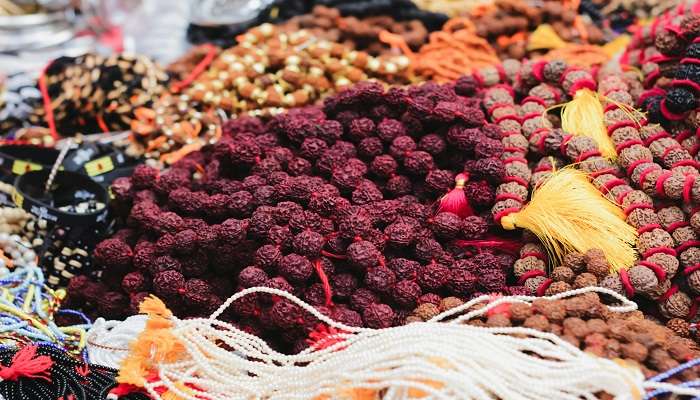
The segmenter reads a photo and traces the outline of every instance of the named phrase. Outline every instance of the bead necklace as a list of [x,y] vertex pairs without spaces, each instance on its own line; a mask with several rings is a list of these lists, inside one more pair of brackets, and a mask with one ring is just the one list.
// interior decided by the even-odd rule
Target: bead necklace
[[[68,310],[59,311],[61,301],[66,294],[62,291],[55,291],[46,287],[43,272],[36,264],[36,253],[24,243],[19,236],[0,232],[0,247],[3,253],[9,256],[0,258],[0,283],[3,287],[0,299],[0,318],[6,328],[0,335],[3,341],[22,343],[29,341],[39,341],[56,344],[72,352],[80,353],[85,345],[85,331],[89,326],[89,320],[83,314]],[[83,322],[75,325],[59,327],[54,321],[54,317],[61,312],[77,315]]]

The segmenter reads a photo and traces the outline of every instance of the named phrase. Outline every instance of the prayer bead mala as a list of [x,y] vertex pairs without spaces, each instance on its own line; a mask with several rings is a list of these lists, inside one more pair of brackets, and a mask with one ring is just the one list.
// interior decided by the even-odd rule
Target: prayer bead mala
[[129,127],[135,109],[142,106],[149,106],[164,90],[164,85],[168,78],[164,71],[147,58],[140,56],[114,55],[106,57],[93,53],[73,58],[65,57],[54,60],[44,71],[39,79],[39,88],[44,94],[44,103],[37,107],[28,120],[35,125],[48,125],[53,136],[60,135],[71,136],[77,133],[91,133],[121,130]]
[[[546,93],[543,86],[535,86],[524,100],[524,104],[531,103],[532,118],[524,118],[524,130],[530,138],[530,149],[544,151],[548,147],[553,148],[555,154],[561,152],[568,157],[580,163],[580,168],[594,174],[595,179],[593,183],[612,200],[624,199],[622,205],[632,212],[626,213],[630,224],[638,229],[642,229],[638,245],[641,253],[650,254],[649,259],[629,270],[633,275],[646,276],[641,273],[652,266],[657,279],[666,284],[659,286],[645,284],[650,296],[663,298],[662,294],[668,294],[689,307],[674,307],[673,313],[686,317],[690,311],[689,299],[686,295],[673,293],[667,276],[672,277],[677,272],[678,262],[672,255],[656,251],[665,249],[672,250],[674,242],[670,234],[661,229],[660,221],[653,211],[653,203],[650,197],[642,192],[635,191],[615,175],[618,171],[616,167],[601,157],[596,143],[591,139],[583,137],[564,136],[544,124],[548,121],[539,117],[545,110],[545,106],[553,105],[551,87],[547,97],[536,93]],[[540,63],[534,70],[541,69],[543,75],[548,75],[552,78],[561,78],[566,82],[568,72],[564,72],[558,77],[554,73],[563,67]],[[624,271],[622,279],[628,294],[634,294],[633,284],[626,285],[629,280]],[[521,80],[526,81],[536,77],[520,74]],[[502,114],[499,118],[508,117],[508,114]],[[663,286],[668,286],[659,294]],[[620,144],[626,142],[624,137]],[[649,245],[656,242],[660,245]],[[505,102],[512,101],[512,97]]]

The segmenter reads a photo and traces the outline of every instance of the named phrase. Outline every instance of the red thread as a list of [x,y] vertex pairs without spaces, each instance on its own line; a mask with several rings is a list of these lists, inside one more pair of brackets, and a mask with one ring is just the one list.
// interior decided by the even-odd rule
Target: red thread
[[623,212],[624,212],[625,216],[629,216],[632,212],[638,209],[653,209],[653,206],[648,204],[642,204],[636,203],[638,204],[633,204],[625,208]]
[[342,260],[348,259],[347,258],[347,257],[343,255],[340,255],[329,252],[325,250],[321,250],[320,254],[325,257],[333,259]]
[[545,148],[545,142],[549,132],[550,131],[546,128],[539,128],[532,134],[535,135],[540,135],[537,139],[537,146],[540,152],[541,153],[545,153],[546,149]]
[[520,258],[523,259],[529,257],[533,257],[537,258],[542,261],[545,261],[546,258],[544,254],[540,252],[535,251],[532,251],[528,252],[521,254]]
[[669,290],[662,295],[658,298],[657,297],[657,302],[663,302],[667,300],[680,289],[677,287],[679,286],[673,285]]
[[630,147],[635,145],[639,145],[643,146],[645,144],[640,140],[636,139],[632,139],[626,141],[619,144],[616,149],[618,153]]
[[[606,113],[612,110],[618,109],[619,107],[618,105],[614,103],[609,103],[611,104],[607,104],[604,108],[604,113]],[[610,91],[617,90],[618,89],[614,89]]]
[[627,270],[623,269],[622,268],[619,272],[620,281],[621,281],[623,287],[628,298],[632,298],[635,294],[635,290],[631,283]]
[[695,143],[688,152],[693,156],[695,156],[698,152],[700,149],[700,141],[699,143]]
[[686,276],[691,274],[696,271],[700,270],[700,263],[698,264],[694,264],[696,265],[686,267],[683,272]]
[[510,114],[512,115],[505,115],[498,118],[494,120],[494,123],[497,124],[505,120],[511,120],[521,123],[521,120],[519,116],[514,114]]
[[506,147],[502,150],[505,152],[510,152],[525,153],[528,151],[525,149],[520,148],[516,147]]
[[508,176],[504,178],[504,182],[506,183],[513,182],[517,183],[527,188],[529,184],[528,183],[526,180],[520,177],[514,176]]
[[533,172],[539,172],[552,171],[553,167],[552,166],[547,164],[542,164],[544,165],[537,166],[534,170]]
[[684,184],[683,189],[683,201],[686,203],[691,203],[692,199],[691,197],[692,195],[692,190],[696,177],[695,175],[689,175],[686,175]]
[[681,244],[676,247],[676,251],[679,253],[682,253],[689,248],[692,247],[700,246],[700,240],[690,240]]
[[616,200],[617,204],[618,204],[622,205],[627,195],[633,192],[634,190],[630,188],[630,189],[617,195]]
[[676,143],[675,145],[670,146],[665,149],[660,158],[663,160],[665,159],[670,152],[676,150],[680,149],[680,150],[684,149],[680,146],[681,145]]
[[473,73],[473,77],[477,82],[477,83],[479,86],[483,87],[485,82],[483,78],[480,74],[479,71],[474,71]]
[[499,64],[495,67],[499,75],[499,80],[505,83],[507,80],[507,76],[505,70],[502,65]]
[[[685,63],[696,64],[700,64],[700,60],[699,58],[689,57],[685,57],[680,60],[681,65],[682,64],[687,64]],[[676,79],[675,81],[677,81]]]
[[13,356],[9,366],[0,366],[0,379],[14,381],[21,378],[42,379],[51,382],[50,370],[53,365],[53,360],[48,356],[44,355],[36,356],[38,347],[34,345],[29,345],[22,348]]
[[603,189],[604,194],[608,194],[615,186],[620,185],[625,185],[626,183],[627,182],[619,178],[615,178],[617,179],[612,179],[608,181],[601,185],[601,189]]
[[661,131],[661,132],[651,136],[644,140],[644,145],[647,146],[651,145],[654,142],[660,139],[670,137],[670,135],[665,131]]
[[545,66],[547,62],[543,60],[542,61],[538,61],[533,64],[532,69],[533,74],[537,80],[541,82],[544,81],[544,73],[543,71]]
[[670,62],[678,59],[678,57],[666,56],[667,55],[657,54],[652,56],[651,56],[648,61],[654,63]]
[[53,61],[50,61],[43,69],[39,78],[38,83],[39,89],[42,96],[44,110],[45,112],[45,119],[47,123],[51,137],[54,139],[58,139],[58,135],[56,127],[51,99],[48,90],[46,80],[46,72],[51,65],[52,65]]
[[198,76],[202,74],[213,61],[215,57],[217,52],[217,48],[210,44],[204,44],[203,46],[207,48],[207,53],[205,56],[182,81],[173,83],[171,87],[174,92],[179,92],[183,89],[189,86]]
[[659,224],[647,224],[637,229],[638,234],[641,234],[649,232],[655,229],[662,229],[662,226]]
[[546,276],[546,275],[545,271],[537,269],[535,270],[531,270],[526,272],[518,278],[517,284],[519,285],[523,285],[527,279],[528,279],[541,276]]
[[676,36],[680,37],[684,36],[683,35],[682,31],[679,26],[673,25],[667,25],[663,28],[667,31],[669,31],[675,34]]
[[539,97],[533,96],[526,96],[521,102],[521,104],[524,104],[528,102],[535,102],[544,107],[546,107],[546,104],[544,100]]
[[566,154],[566,146],[567,146],[569,141],[573,138],[573,135],[565,135],[560,146],[560,151],[562,154]]
[[[626,121],[621,121],[613,124],[607,127],[607,134],[611,136],[614,132],[616,130],[620,128],[627,127],[637,128],[638,124],[633,121],[629,120],[624,120]],[[639,141],[640,144],[643,144],[643,142]]]
[[576,92],[583,89],[588,89],[592,91],[596,91],[596,84],[594,80],[590,79],[582,79],[573,83],[569,90],[569,92],[570,96],[574,97]]
[[[658,68],[648,73],[643,82],[643,86],[646,88],[652,87],[661,75],[660,69]],[[638,100],[640,103],[643,101],[642,97]]]
[[632,162],[627,168],[627,176],[631,176],[636,168],[638,166],[645,163],[653,163],[653,160],[642,159]]
[[657,195],[660,198],[664,198],[666,195],[664,189],[664,182],[674,174],[670,171],[664,171],[658,178],[655,185],[656,189]]
[[525,115],[521,117],[521,123],[523,123],[523,124],[528,120],[535,118],[542,117],[542,113],[538,113],[534,112],[536,113],[530,113]]
[[666,228],[667,231],[672,234],[676,229],[687,226],[690,224],[686,221],[678,221],[668,225]]
[[647,267],[653,271],[657,277],[658,281],[664,281],[666,278],[666,271],[660,266],[659,265],[652,262],[646,261],[641,261],[637,264],[642,265]]
[[676,257],[677,253],[676,250],[672,248],[663,246],[665,247],[659,247],[653,248],[649,250],[642,254],[642,257],[645,259],[650,257],[656,254],[665,254]]
[[600,156],[601,154],[599,150],[595,149],[596,150],[590,150],[582,153],[577,157],[576,162],[580,162],[584,161],[589,158],[592,157]]
[[494,201],[496,202],[511,199],[509,200],[514,200],[520,202],[521,204],[525,201],[519,196],[515,194],[509,193],[503,193],[497,195]]
[[666,92],[666,91],[660,88],[656,88],[649,89],[642,93],[639,97],[638,101],[638,105],[641,105],[646,99],[650,97],[661,96],[665,96]]
[[609,168],[605,168],[598,171],[592,172],[588,174],[593,178],[596,178],[603,175],[609,174],[615,176],[617,176],[617,170],[614,166]]
[[329,308],[332,304],[332,293],[330,284],[327,276],[321,264],[321,259],[316,259],[313,264],[315,270],[322,284],[324,292],[325,298],[325,305]]
[[507,157],[509,158],[505,158],[503,161],[504,164],[507,164],[515,162],[519,162],[527,165],[527,160],[523,157]]
[[510,214],[519,212],[521,208],[513,207],[509,207],[511,208],[507,208],[504,210],[499,212],[494,215],[494,220],[498,223],[500,223],[501,219],[506,216]]
[[110,131],[103,118],[102,114],[101,113],[96,115],[96,121],[98,125],[103,132],[103,133],[107,133],[110,132]]
[[487,112],[489,115],[493,115],[493,112],[498,109],[500,108],[507,107],[512,107],[515,105],[508,103],[495,103],[495,104],[488,109],[487,108]]
[[655,172],[661,169],[658,165],[654,164],[653,165],[647,168],[640,174],[638,183],[640,187],[644,188],[645,179],[647,175],[653,172]]
[[677,87],[678,86],[685,86],[690,87],[694,90],[696,94],[700,92],[700,84],[688,79],[675,79],[675,80],[671,82],[671,86]]
[[660,108],[662,113],[665,118],[671,121],[679,121],[685,119],[686,113],[681,114],[677,114],[672,112],[667,108],[666,103],[666,99],[662,99],[661,103],[660,104]]
[[548,278],[538,287],[536,293],[538,297],[541,297],[545,295],[546,291],[548,288],[553,282],[552,278]]
[[334,327],[329,327],[324,324],[319,324],[309,333],[306,343],[316,350],[322,350],[342,342],[346,340],[342,337],[338,337],[338,335],[346,333],[345,332]]
[[680,167],[686,166],[690,166],[694,167],[698,170],[700,167],[700,163],[694,160],[688,159],[686,160],[681,160],[673,164],[672,164],[671,168],[674,169]]

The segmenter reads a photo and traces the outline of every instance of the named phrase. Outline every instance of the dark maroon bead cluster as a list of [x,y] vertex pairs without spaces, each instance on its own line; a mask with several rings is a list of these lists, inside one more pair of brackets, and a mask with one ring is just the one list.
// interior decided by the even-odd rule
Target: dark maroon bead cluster
[[[238,118],[227,123],[221,141],[189,155],[162,173],[142,165],[136,169],[132,177],[116,180],[112,190],[126,227],[97,247],[94,261],[104,269],[100,283],[77,276],[69,288],[69,301],[111,319],[135,312],[137,303],[150,292],[158,295],[180,317],[208,315],[233,293],[249,287],[266,286],[295,294],[336,320],[349,325],[379,328],[401,324],[418,304],[439,303],[443,297],[456,296],[465,299],[479,293],[519,291],[507,286],[507,274],[514,258],[463,245],[487,237],[492,223],[489,210],[495,200],[495,187],[506,172],[499,157],[503,150],[498,126],[486,123],[480,100],[463,87],[457,95],[453,86],[430,83],[405,89],[385,90],[379,84],[363,83],[326,100],[323,108],[294,109],[265,123],[252,117]],[[239,300],[223,315],[246,330],[270,338],[288,351],[301,349],[318,321],[287,300],[260,294]],[[463,190],[476,214],[463,218],[448,212],[436,213],[438,200],[455,187],[455,175],[467,171],[470,177]],[[109,298],[109,305],[101,306],[101,298]]]

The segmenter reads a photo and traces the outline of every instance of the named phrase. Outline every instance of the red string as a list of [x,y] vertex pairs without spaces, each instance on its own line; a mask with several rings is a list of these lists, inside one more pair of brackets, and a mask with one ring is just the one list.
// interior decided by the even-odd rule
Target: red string
[[329,308],[332,304],[332,293],[330,284],[327,276],[321,264],[321,259],[314,261],[313,265],[316,271],[323,286],[325,297],[325,305]]
[[627,270],[623,269],[622,268],[619,272],[620,281],[621,281],[623,287],[628,298],[632,298],[635,294],[635,290],[628,275]]
[[202,45],[208,49],[207,53],[205,57],[200,61],[190,73],[187,77],[181,81],[173,83],[171,87],[174,92],[179,92],[183,89],[187,87],[200,75],[204,72],[213,61],[216,55],[217,51],[217,47],[211,44]]
[[519,277],[517,281],[518,285],[523,285],[528,279],[546,275],[545,271],[537,269],[538,270],[533,270],[525,272],[524,274]]
[[54,61],[50,61],[45,67],[42,71],[38,81],[39,87],[42,97],[45,114],[45,119],[47,124],[49,128],[49,132],[54,140],[58,139],[53,110],[51,103],[51,99],[49,95],[47,86],[46,81],[46,72],[53,62]]
[[101,114],[97,114],[96,119],[98,125],[103,132],[103,133],[107,133],[110,132],[110,131],[103,118]]

